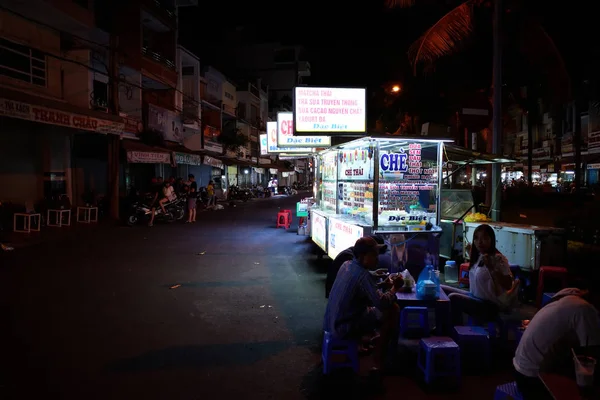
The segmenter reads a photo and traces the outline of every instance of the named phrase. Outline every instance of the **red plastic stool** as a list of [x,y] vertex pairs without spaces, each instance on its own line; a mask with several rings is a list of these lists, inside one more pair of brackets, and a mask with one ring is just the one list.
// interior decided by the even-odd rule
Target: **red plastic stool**
[[553,278],[560,279],[562,283],[562,288],[567,287],[567,277],[568,273],[567,269],[563,267],[551,266],[541,266],[539,270],[537,291],[536,300],[536,304],[538,308],[540,308],[542,301],[544,290],[544,280],[547,278]]
[[469,273],[470,263],[463,263],[460,265],[459,274],[459,284],[469,285]]
[[291,222],[289,217],[289,213],[285,212],[279,212],[277,216],[277,224],[276,228],[283,227],[286,229],[289,229]]
[[287,212],[289,215],[289,220],[291,224],[293,214],[291,209],[282,209],[278,212]]
[[305,217],[299,217],[298,227],[299,226],[303,226],[305,222]]

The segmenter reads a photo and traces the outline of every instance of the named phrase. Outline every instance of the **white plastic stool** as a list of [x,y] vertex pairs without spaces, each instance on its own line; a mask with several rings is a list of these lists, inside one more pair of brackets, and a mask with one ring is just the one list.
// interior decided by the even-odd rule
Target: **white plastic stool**
[[[47,226],[51,227],[55,227],[70,226],[71,224],[71,209],[48,209],[47,212]],[[55,217],[54,219],[51,219],[51,215]]]
[[94,223],[98,221],[98,208],[96,207],[77,207],[77,222],[82,223]]
[[[13,220],[13,231],[20,233],[29,233],[32,231],[39,232],[41,223],[41,215],[38,213],[15,213]],[[23,224],[23,229],[17,229],[17,223],[20,217],[22,218]],[[32,229],[32,219],[34,222],[34,226]]]

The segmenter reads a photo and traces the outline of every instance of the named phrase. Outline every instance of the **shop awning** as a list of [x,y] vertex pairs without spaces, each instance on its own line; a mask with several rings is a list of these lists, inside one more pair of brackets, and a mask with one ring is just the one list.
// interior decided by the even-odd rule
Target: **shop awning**
[[137,140],[122,139],[122,145],[127,155],[127,162],[132,163],[168,164],[171,164],[171,151],[165,148],[148,145]]
[[517,160],[508,158],[504,156],[494,154],[478,152],[458,146],[449,144],[444,144],[444,160],[451,164],[466,165],[474,164],[478,165],[482,165],[502,163],[516,163]]

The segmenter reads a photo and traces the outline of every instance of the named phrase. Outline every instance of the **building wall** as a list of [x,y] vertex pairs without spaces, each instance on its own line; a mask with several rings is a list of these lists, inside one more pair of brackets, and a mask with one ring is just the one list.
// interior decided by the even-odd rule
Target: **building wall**
[[[52,55],[56,55],[60,56],[60,37],[57,32],[35,24],[6,12],[0,11],[0,36],[6,39]],[[56,58],[46,56],[46,86],[35,85],[19,80],[0,75],[0,85],[18,89],[39,96],[43,96],[57,98],[62,98],[61,77],[61,61]]]
[[229,81],[225,80],[222,85],[222,91],[223,111],[229,112],[231,114],[235,114],[236,109],[238,104],[237,91],[236,86]]
[[[91,101],[92,81],[95,74],[91,71],[89,67],[100,69],[99,63],[93,64],[91,61],[91,50],[80,49],[82,50],[73,50],[65,53],[65,57],[74,60],[75,62],[62,61],[63,75],[63,96],[64,100],[73,105],[83,108],[89,109]],[[108,81],[108,77],[105,75],[103,81]]]
[[125,80],[131,84],[123,83],[119,84],[119,104],[121,111],[131,117],[142,120],[142,90],[140,89],[141,85],[141,74],[140,72],[124,66],[121,66],[119,72],[121,79]]

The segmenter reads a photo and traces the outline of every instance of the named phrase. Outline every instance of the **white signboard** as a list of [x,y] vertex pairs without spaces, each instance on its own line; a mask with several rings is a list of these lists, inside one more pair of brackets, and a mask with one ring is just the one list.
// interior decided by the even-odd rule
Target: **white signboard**
[[368,180],[373,179],[373,152],[366,149],[355,149],[353,150],[340,150],[338,153],[338,180]]
[[293,147],[318,147],[322,148],[331,146],[331,136],[294,136],[294,131],[293,112],[279,112],[277,116],[278,124],[278,145],[282,147],[288,146]]
[[350,224],[334,218],[329,218],[328,231],[328,256],[333,259],[341,252],[353,246],[359,238],[363,237],[364,232],[364,228],[359,226]]
[[171,164],[171,157],[169,153],[148,152],[138,151],[127,151],[127,161],[130,163],[144,163],[157,164],[161,163],[166,164]]
[[311,235],[313,242],[317,244],[319,247],[325,251],[327,251],[327,219],[323,216],[317,213],[313,212],[311,214]]
[[278,135],[278,123],[273,121],[267,121],[267,143],[268,145],[267,149],[268,153],[304,153],[308,150],[305,148],[282,148],[278,147],[277,139]]
[[267,135],[268,134],[262,134],[259,136],[260,142],[260,154],[262,155],[266,155],[268,154]]
[[333,134],[352,133],[366,133],[366,88],[330,88],[308,87],[296,87],[294,95],[294,120],[296,133],[329,133]]

